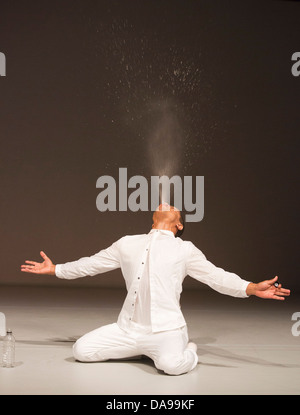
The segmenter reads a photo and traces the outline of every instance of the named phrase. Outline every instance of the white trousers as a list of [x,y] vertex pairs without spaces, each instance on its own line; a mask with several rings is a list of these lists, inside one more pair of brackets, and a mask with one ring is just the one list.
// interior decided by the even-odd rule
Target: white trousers
[[123,330],[115,323],[113,323],[96,329],[84,335],[76,341],[73,347],[73,354],[75,359],[82,362],[89,362],[104,361],[112,359],[119,359],[132,357],[140,355],[145,355],[152,359],[157,369],[161,370],[167,374],[172,375],[178,375],[189,372],[196,367],[198,360],[197,353],[193,350],[186,348],[188,343],[188,334],[186,326],[173,330],[155,333],[147,332],[136,329],[128,333]]

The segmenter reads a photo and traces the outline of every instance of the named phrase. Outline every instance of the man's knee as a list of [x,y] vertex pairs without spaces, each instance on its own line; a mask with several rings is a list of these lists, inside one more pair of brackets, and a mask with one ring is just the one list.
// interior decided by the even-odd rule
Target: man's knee
[[99,352],[95,353],[95,349],[94,351],[90,346],[84,339],[80,338],[74,343],[73,348],[73,355],[75,359],[81,362],[103,361],[107,359],[102,359],[100,355],[99,357]]
[[157,368],[161,370],[165,373],[169,375],[180,375],[188,372],[190,369],[186,367],[185,363],[183,358],[170,356],[165,357],[165,356],[160,358],[156,365]]
[[84,343],[80,339],[76,341],[73,346],[73,355],[76,360],[84,362],[89,360],[88,355],[87,349]]

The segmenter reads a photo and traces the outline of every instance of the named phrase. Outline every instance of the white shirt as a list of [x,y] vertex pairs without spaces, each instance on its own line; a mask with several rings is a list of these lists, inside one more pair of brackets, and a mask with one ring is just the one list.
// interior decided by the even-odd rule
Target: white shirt
[[151,300],[150,287],[149,264],[149,253],[146,260],[144,265],[143,274],[142,273],[139,289],[137,292],[137,296],[136,301],[134,313],[132,321],[136,323],[140,329],[141,327],[147,332],[152,332],[151,321]]
[[[204,254],[190,241],[184,241],[178,237],[176,239],[172,231],[153,229],[147,234],[123,236],[109,247],[89,257],[85,257],[75,261],[56,265],[56,276],[60,278],[73,279],[90,275],[91,276],[120,268],[126,283],[127,295],[117,321],[118,325],[127,332],[134,327],[135,322],[144,322],[151,324],[153,332],[172,330],[184,326],[186,323],[180,308],[180,298],[183,280],[187,275],[209,286],[220,293],[236,297],[247,298],[246,289],[249,282],[242,279],[237,275],[216,266],[207,260]],[[147,315],[147,309],[150,309],[150,314]]]

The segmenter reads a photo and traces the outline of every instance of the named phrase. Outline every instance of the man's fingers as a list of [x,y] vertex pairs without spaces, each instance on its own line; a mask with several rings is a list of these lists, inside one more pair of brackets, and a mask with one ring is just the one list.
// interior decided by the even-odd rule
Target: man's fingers
[[21,266],[21,271],[26,272],[33,273],[37,273],[37,272],[33,266]]
[[26,260],[25,263],[35,265],[39,264],[37,262],[33,261]]
[[269,282],[268,283],[272,285],[278,280],[278,276],[276,276],[272,279],[267,281]]
[[35,265],[21,265],[21,268],[26,269],[34,269],[35,267]]
[[275,292],[278,294],[287,296],[290,295],[290,290],[282,288],[279,289]]
[[46,254],[42,251],[40,251],[40,254],[44,260],[49,259]]

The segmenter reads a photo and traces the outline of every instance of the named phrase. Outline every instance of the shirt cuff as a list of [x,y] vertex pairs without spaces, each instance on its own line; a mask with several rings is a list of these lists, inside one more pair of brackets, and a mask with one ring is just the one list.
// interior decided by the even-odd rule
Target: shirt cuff
[[60,278],[64,278],[63,277],[61,270],[61,264],[57,264],[55,267],[55,273],[56,277]]
[[243,286],[244,294],[245,298],[249,298],[251,296],[247,295],[246,290],[248,286],[251,282],[249,281],[244,281],[244,288]]

